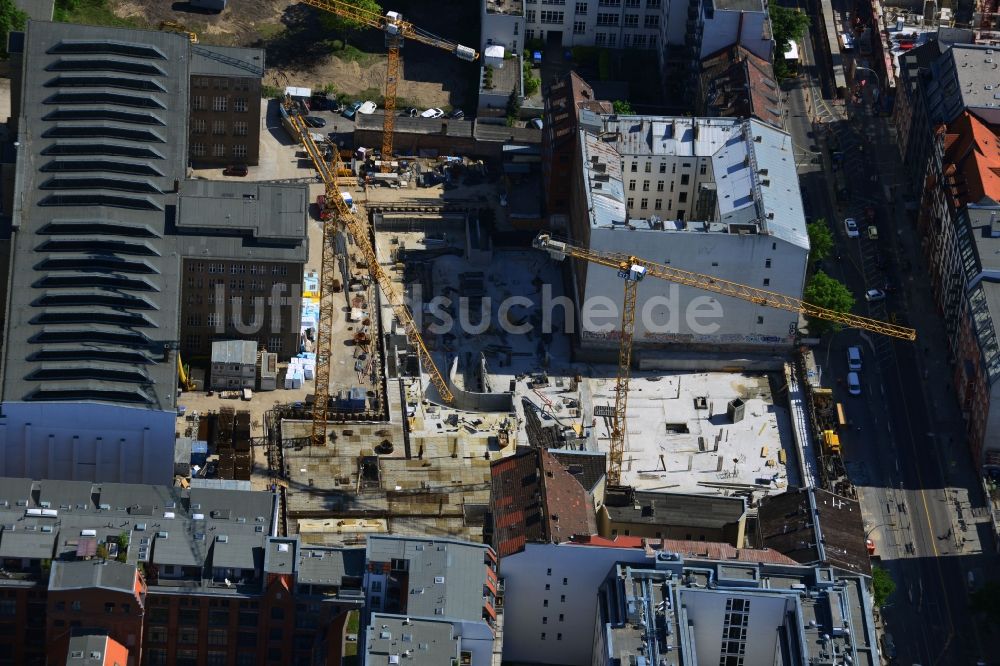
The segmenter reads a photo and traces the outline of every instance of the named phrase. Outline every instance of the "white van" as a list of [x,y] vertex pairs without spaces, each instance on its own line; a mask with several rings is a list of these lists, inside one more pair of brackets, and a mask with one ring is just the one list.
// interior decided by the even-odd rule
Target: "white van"
[[862,359],[860,346],[852,346],[847,349],[848,368],[852,371],[859,371],[862,367]]
[[850,395],[857,396],[861,395],[861,385],[859,376],[857,372],[849,372],[847,376],[847,384]]

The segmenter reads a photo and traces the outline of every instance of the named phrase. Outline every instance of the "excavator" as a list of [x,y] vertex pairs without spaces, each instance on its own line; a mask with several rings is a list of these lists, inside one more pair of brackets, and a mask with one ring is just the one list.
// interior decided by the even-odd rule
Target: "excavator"
[[177,358],[177,366],[179,387],[184,391],[196,391],[196,384],[191,380],[188,370],[183,363],[180,353],[178,351]]
[[166,20],[160,22],[158,25],[158,30],[178,33],[187,35],[187,36],[192,44],[198,44],[199,40],[197,34],[188,30],[185,26],[175,21]]

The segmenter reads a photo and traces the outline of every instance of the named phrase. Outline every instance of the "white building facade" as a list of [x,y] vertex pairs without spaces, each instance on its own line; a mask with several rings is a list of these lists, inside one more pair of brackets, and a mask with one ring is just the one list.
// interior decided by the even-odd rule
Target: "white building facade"
[[549,44],[567,47],[586,46],[627,49],[646,49],[662,51],[667,47],[691,45],[690,38],[695,35],[702,39],[697,51],[700,57],[741,41],[754,53],[766,58],[770,56],[772,42],[767,11],[764,3],[738,0],[717,0],[707,3],[696,0],[547,0],[525,0],[526,39],[540,39]]

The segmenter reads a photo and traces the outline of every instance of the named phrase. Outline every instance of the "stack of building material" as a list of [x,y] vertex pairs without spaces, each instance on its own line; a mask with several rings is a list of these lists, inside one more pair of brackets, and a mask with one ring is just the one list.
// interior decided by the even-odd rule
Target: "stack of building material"
[[[297,389],[301,389],[304,379],[304,372],[302,367],[297,364],[290,363],[286,371],[284,383],[284,388],[288,390]],[[292,361],[297,360],[293,358]]]
[[233,437],[235,426],[235,409],[227,406],[221,408],[216,419],[216,424],[214,442],[214,448],[218,455],[218,477],[224,479],[234,479],[235,465],[233,446]]
[[300,352],[297,356],[290,359],[289,366],[289,370],[301,371],[302,376],[304,380],[310,380],[314,379],[315,373],[315,353],[311,352]]

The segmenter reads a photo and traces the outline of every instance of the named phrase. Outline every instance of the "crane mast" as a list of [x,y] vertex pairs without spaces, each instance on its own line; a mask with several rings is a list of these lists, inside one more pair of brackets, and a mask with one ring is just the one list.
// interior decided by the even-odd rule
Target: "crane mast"
[[384,32],[385,36],[388,56],[384,108],[381,172],[391,171],[397,90],[401,67],[401,51],[404,39],[411,39],[430,46],[451,52],[460,59],[471,62],[477,60],[480,54],[473,49],[442,38],[423,30],[404,20],[398,12],[390,11],[384,15],[363,9],[343,0],[299,0],[302,3]]
[[765,290],[703,274],[687,271],[624,254],[600,252],[553,239],[544,232],[535,238],[534,247],[547,251],[554,259],[561,260],[570,257],[615,269],[625,285],[619,352],[619,363],[615,389],[615,400],[611,430],[611,442],[608,466],[608,485],[620,485],[627,430],[626,419],[638,284],[647,276],[737,298],[758,304],[842,324],[850,327],[911,341],[916,339],[916,330],[875,319],[828,309],[782,294]]
[[368,234],[367,225],[350,209],[337,188],[336,174],[342,165],[338,152],[333,149],[334,163],[327,163],[319,147],[295,109],[287,104],[288,118],[324,184],[326,207],[332,214],[323,224],[323,241],[320,277],[320,308],[317,334],[315,386],[311,440],[315,446],[325,445],[328,419],[330,363],[331,359],[333,314],[335,310],[332,285],[336,268],[335,236],[337,220],[344,224],[364,256],[372,276],[378,284],[397,319],[403,327],[409,341],[416,351],[424,368],[442,400],[448,403],[453,402],[454,396],[436,365],[403,298],[396,289],[391,278],[381,266]]

